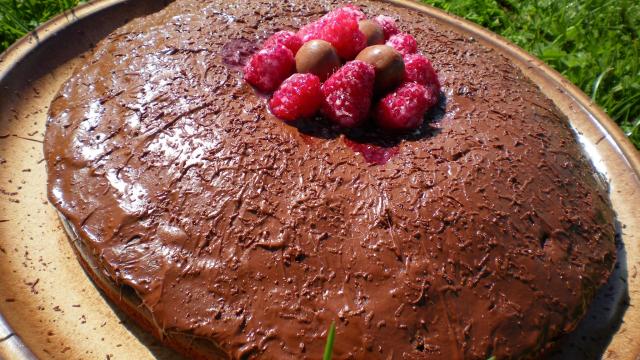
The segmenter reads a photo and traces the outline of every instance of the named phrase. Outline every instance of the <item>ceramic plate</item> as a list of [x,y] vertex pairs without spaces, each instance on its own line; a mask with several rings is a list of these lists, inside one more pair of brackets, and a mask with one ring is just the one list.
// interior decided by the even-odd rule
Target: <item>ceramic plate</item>
[[[180,357],[162,346],[135,325],[119,310],[111,305],[108,296],[128,296],[116,290],[104,295],[94,284],[77,260],[73,250],[81,250],[78,242],[69,239],[55,209],[46,199],[46,177],[42,146],[48,106],[60,86],[83,60],[83,53],[104,36],[130,19],[159,10],[165,2],[157,0],[99,0],[83,5],[50,21],[0,55],[0,275],[0,358],[13,359],[45,358],[62,359],[174,359]],[[435,9],[411,2],[398,0],[389,2],[389,13],[393,13],[392,6],[405,6],[427,14],[434,21],[467,37],[472,37],[508,57],[529,76],[569,119],[588,155],[609,184],[611,200],[619,223],[618,265],[608,284],[601,289],[589,312],[575,333],[565,339],[555,357],[583,359],[596,358],[640,360],[640,177],[640,155],[615,124],[575,86],[540,61],[491,32]]]

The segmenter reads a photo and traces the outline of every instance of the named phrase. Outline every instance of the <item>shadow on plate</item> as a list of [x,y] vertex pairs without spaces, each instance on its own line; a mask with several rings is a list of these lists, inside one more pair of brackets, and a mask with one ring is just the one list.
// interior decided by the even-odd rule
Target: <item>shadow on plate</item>
[[607,283],[599,289],[585,316],[573,332],[560,339],[556,349],[549,356],[549,360],[565,360],[569,359],[590,360],[600,359],[604,357],[607,347],[613,336],[621,326],[623,316],[629,305],[629,297],[627,281],[628,277],[626,253],[625,247],[621,237],[622,233],[622,228],[620,223],[616,221],[616,236],[617,260],[613,271]]

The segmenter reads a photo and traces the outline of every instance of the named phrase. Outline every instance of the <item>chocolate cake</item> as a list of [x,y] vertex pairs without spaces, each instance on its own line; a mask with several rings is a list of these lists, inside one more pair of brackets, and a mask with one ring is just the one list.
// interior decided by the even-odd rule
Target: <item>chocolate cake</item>
[[[388,15],[396,18],[399,27],[416,38],[419,50],[430,58],[443,86],[439,102],[417,131],[399,134],[363,127],[345,130],[320,117],[296,123],[283,122],[269,113],[266,99],[243,80],[242,65],[268,36],[280,30],[296,30],[342,4],[328,0],[259,1],[178,0],[159,12],[130,22],[97,44],[51,102],[45,142],[49,198],[70,224],[99,268],[95,270],[140,299],[135,318],[170,345],[193,356],[215,358],[321,359],[329,325],[336,321],[335,359],[437,359],[540,358],[559,337],[575,328],[599,286],[607,280],[615,260],[613,214],[604,188],[579,146],[565,116],[509,60],[474,40],[439,25],[426,15],[382,2],[355,2],[367,16]],[[209,345],[197,348],[188,339]]]

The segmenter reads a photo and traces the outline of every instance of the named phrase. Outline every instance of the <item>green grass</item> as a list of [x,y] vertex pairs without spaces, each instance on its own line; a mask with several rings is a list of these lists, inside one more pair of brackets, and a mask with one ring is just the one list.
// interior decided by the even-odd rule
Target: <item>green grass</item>
[[76,0],[0,0],[0,51],[2,51],[12,44],[13,42],[53,16],[65,10],[77,5],[80,1]]
[[[421,0],[426,3],[471,20],[502,35],[543,60],[564,75],[594,99],[622,128],[640,150],[640,1],[634,0]],[[3,50],[20,37],[53,15],[77,4],[80,0],[0,0],[0,50]]]
[[546,62],[578,86],[606,111],[622,128],[636,146],[640,147],[640,1],[635,0],[431,0],[422,1],[468,19],[502,35]]
[[335,338],[335,322],[332,321],[328,332],[323,355],[323,360],[331,360],[332,358],[333,349]]

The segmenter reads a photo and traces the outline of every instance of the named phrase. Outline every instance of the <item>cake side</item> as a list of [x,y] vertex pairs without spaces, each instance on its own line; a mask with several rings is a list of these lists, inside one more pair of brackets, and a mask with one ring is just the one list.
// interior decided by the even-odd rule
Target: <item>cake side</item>
[[228,59],[238,47],[250,47],[279,29],[294,29],[333,8],[338,3],[293,1],[278,10],[265,1],[225,2],[178,1],[155,15],[133,21],[104,39],[61,90],[51,106],[45,143],[50,199],[69,220],[115,282],[135,288],[161,328],[186,332],[214,340],[233,357],[316,358],[321,353],[327,327],[337,318],[336,357],[469,358],[535,356],[556,337],[574,328],[598,286],[605,281],[615,260],[612,211],[572,133],[556,107],[506,59],[470,39],[441,28],[424,15],[380,3],[358,2],[368,15],[386,14],[398,17],[400,27],[412,33],[439,72],[445,93],[444,115],[423,129],[419,135],[397,138],[397,155],[384,165],[371,166],[351,150],[340,132],[330,128],[297,129],[274,118]]

